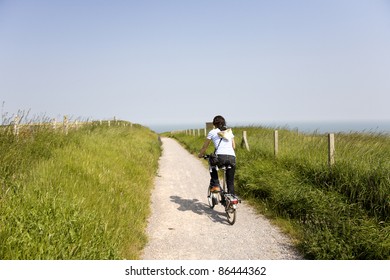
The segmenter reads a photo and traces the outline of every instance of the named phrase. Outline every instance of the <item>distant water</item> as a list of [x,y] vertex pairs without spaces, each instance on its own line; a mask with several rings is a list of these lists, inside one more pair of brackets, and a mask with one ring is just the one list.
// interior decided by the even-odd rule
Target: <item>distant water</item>
[[205,124],[200,123],[198,124],[165,124],[147,125],[149,128],[157,133],[169,132],[174,131],[178,131],[182,130],[191,129],[204,128],[205,126]]
[[274,127],[285,127],[292,130],[297,130],[302,132],[311,133],[315,132],[320,133],[332,133],[343,132],[347,133],[352,132],[380,133],[390,133],[390,121],[372,121],[350,122],[342,121],[338,122],[303,122],[279,123],[270,123],[269,126]]
[[[297,130],[301,132],[310,133],[316,132],[319,133],[355,132],[378,133],[390,134],[390,121],[363,121],[359,122],[355,121],[351,122],[342,121],[338,122],[279,122],[257,123],[232,123],[231,126],[262,126],[280,128],[286,128],[292,130]],[[167,132],[178,130],[204,128],[205,124],[200,123],[198,124],[169,124],[149,125],[150,129],[158,133]]]

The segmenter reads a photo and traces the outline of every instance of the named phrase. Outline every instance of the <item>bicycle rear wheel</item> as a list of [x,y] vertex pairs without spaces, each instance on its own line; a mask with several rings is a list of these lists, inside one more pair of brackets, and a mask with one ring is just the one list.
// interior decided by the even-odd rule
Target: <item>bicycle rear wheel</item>
[[227,220],[230,225],[233,225],[235,223],[236,219],[237,212],[236,209],[232,208],[228,208],[226,211],[227,216]]

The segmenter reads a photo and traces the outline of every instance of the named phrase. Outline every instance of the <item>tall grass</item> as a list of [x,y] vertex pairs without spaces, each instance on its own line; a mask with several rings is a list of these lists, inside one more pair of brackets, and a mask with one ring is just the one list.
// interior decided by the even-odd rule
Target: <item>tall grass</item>
[[1,190],[0,195],[0,259],[137,259],[147,239],[145,234],[146,220],[149,213],[149,197],[155,174],[160,153],[160,148],[156,134],[141,126],[125,127],[121,126],[111,127],[90,124],[76,131],[70,131],[68,136],[45,127],[31,136],[21,137],[17,140],[6,128],[0,135]]
[[[295,229],[298,246],[307,258],[314,259],[390,259],[390,180],[389,176],[390,164],[390,139],[389,135],[349,133],[351,134],[336,134],[336,163],[331,169],[327,162],[327,136],[319,134],[303,134],[279,127],[279,152],[276,159],[273,155],[273,128],[242,127],[234,128],[236,142],[240,143],[242,131],[246,129],[251,152],[237,148],[238,165],[236,174],[237,190],[240,195],[253,200],[268,214],[288,220]],[[185,143],[191,151],[199,151],[204,137],[197,137],[175,134],[176,138]]]

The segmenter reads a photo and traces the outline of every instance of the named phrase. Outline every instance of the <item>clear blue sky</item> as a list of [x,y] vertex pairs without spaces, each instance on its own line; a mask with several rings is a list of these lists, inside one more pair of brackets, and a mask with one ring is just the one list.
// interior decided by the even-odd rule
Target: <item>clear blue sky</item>
[[228,121],[253,123],[287,121],[390,120],[390,1],[372,0],[242,0],[238,1],[222,0],[153,1],[149,0],[110,1],[88,0],[0,0],[0,102],[5,102],[4,111],[15,113],[20,109],[31,110],[31,114],[60,118],[64,115],[97,119],[115,117],[147,125],[183,123],[204,123],[217,114],[223,114]]

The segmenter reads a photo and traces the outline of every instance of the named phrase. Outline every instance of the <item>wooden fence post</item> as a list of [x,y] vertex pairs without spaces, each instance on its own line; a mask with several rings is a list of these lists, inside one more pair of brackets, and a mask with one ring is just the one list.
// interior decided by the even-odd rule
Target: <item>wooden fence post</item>
[[52,120],[52,127],[54,131],[56,130],[57,126],[56,120],[54,117]]
[[243,131],[242,141],[241,143],[241,147],[242,147],[246,146],[244,147],[248,150],[246,151],[250,151],[250,150],[247,138],[247,131]]
[[69,117],[65,116],[63,118],[63,131],[65,135],[68,135],[68,118]]
[[277,157],[278,153],[278,130],[275,130],[274,133],[274,156]]
[[16,114],[14,121],[14,134],[17,138],[19,135],[19,127],[20,117],[17,115]]
[[329,133],[331,134],[328,134],[328,162],[329,166],[333,166],[335,162],[335,138],[333,133]]

